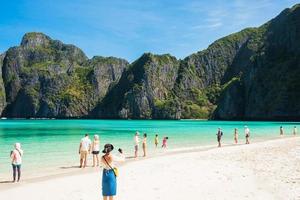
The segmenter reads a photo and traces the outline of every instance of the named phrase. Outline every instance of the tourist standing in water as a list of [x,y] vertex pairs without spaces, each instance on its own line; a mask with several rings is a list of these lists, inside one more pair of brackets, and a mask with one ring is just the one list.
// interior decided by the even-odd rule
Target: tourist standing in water
[[250,130],[246,125],[245,127],[245,132],[246,144],[250,144],[249,140],[250,136]]
[[167,148],[167,143],[168,137],[164,137],[162,143],[162,148]]
[[157,148],[159,141],[158,134],[156,134],[155,137],[155,142],[154,140],[155,144],[156,149]]
[[134,157],[137,158],[138,156],[139,141],[139,132],[137,131],[134,137],[134,146],[135,152],[134,155],[135,153]]
[[284,133],[283,127],[281,125],[280,127],[280,135],[283,135]]
[[147,143],[147,134],[145,133],[144,132],[142,145],[143,151],[143,156],[146,157],[146,153]]
[[16,182],[16,177],[17,175],[17,180],[19,183],[21,176],[21,166],[22,162],[23,150],[21,149],[21,145],[20,143],[16,143],[14,146],[14,150],[12,151],[10,156],[12,161],[13,177],[13,182]]
[[117,180],[118,172],[115,163],[117,162],[121,162],[125,161],[125,157],[122,150],[123,149],[119,149],[120,156],[112,155],[111,153],[114,148],[112,144],[106,144],[103,151],[102,151],[104,154],[101,159],[101,163],[103,167],[102,182],[102,192],[103,200],[113,200],[116,195],[117,189]]
[[218,128],[218,131],[216,135],[217,135],[218,147],[221,147],[221,139],[223,135],[223,133],[221,129],[222,128]]
[[238,130],[236,127],[234,130],[234,141],[236,145],[238,142]]
[[294,126],[293,133],[293,135],[296,135],[297,133],[297,128],[298,127]]
[[96,166],[96,162],[97,160],[97,165],[98,167],[99,165],[99,159],[100,143],[99,137],[98,135],[94,135],[94,139],[92,143],[92,147],[93,161],[93,167],[95,167]]
[[79,146],[80,162],[80,168],[85,168],[87,165],[87,157],[91,150],[91,140],[89,139],[89,135],[87,134],[85,134],[85,137],[81,139],[80,145]]

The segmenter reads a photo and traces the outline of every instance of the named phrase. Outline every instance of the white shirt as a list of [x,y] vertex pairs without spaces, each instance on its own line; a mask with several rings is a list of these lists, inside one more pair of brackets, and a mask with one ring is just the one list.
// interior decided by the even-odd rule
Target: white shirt
[[13,150],[12,154],[11,155],[12,160],[12,164],[17,165],[23,164],[22,163],[22,161],[23,151],[19,149],[20,150],[15,150],[17,149]]
[[85,137],[81,139],[81,147],[80,151],[88,151],[91,144],[91,140],[87,137]]
[[139,137],[138,136],[134,136],[134,139],[135,145],[139,145]]
[[250,132],[249,128],[246,128],[245,130],[245,134],[250,134]]

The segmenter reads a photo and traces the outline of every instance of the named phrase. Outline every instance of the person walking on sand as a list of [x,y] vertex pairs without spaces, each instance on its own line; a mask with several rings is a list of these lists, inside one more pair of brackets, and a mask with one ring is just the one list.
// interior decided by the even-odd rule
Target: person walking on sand
[[92,143],[92,147],[93,161],[93,167],[95,167],[96,166],[96,162],[97,160],[97,165],[98,167],[99,165],[99,158],[100,144],[99,135],[94,135],[94,139]]
[[157,148],[159,141],[158,134],[156,134],[155,137],[155,142],[154,140],[155,144],[156,149]]
[[164,137],[162,143],[162,148],[167,148],[167,141],[169,138],[168,137]]
[[135,151],[134,156],[136,159],[138,156],[139,142],[140,142],[139,137],[139,132],[137,131],[134,137],[134,147]]
[[238,142],[238,130],[236,127],[234,130],[234,141],[236,145]]
[[79,146],[80,162],[80,168],[85,168],[87,165],[87,157],[91,150],[91,140],[89,139],[89,135],[87,134],[85,134],[85,137],[81,139],[80,145]]
[[280,126],[280,135],[282,136],[284,133],[284,131],[282,126]]
[[246,125],[245,127],[245,132],[246,144],[250,144],[249,140],[250,136],[250,130]]
[[223,134],[222,130],[220,129],[222,128],[218,128],[218,131],[216,135],[217,135],[218,147],[221,147],[221,141]]
[[293,133],[293,135],[296,135],[297,133],[297,128],[298,127],[294,126]]
[[115,163],[118,162],[123,162],[125,161],[125,157],[123,153],[122,149],[119,149],[120,156],[112,155],[111,153],[115,147],[111,144],[106,144],[103,151],[101,152],[105,154],[101,157],[101,165],[103,166],[102,181],[102,192],[103,200],[113,200],[116,195],[117,191],[117,180],[118,172]]
[[10,156],[12,161],[13,177],[13,182],[16,182],[16,176],[18,176],[17,180],[19,183],[21,176],[21,167],[23,154],[23,150],[21,148],[21,144],[19,143],[15,143],[14,148],[13,152],[12,150]]
[[145,133],[144,132],[142,145],[143,151],[143,157],[146,157],[146,153],[147,143],[147,134]]

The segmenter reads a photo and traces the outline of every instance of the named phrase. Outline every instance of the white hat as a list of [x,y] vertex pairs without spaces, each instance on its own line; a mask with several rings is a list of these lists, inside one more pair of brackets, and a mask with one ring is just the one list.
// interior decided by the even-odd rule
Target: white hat
[[15,145],[14,145],[16,149],[21,149],[21,144],[19,143],[15,143]]

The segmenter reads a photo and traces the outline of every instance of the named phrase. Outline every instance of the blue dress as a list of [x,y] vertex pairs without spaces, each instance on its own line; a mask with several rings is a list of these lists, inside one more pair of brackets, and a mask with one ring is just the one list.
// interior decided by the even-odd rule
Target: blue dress
[[105,196],[114,196],[116,195],[116,191],[117,187],[116,178],[114,173],[112,169],[108,170],[107,169],[103,169],[102,182],[102,195]]

